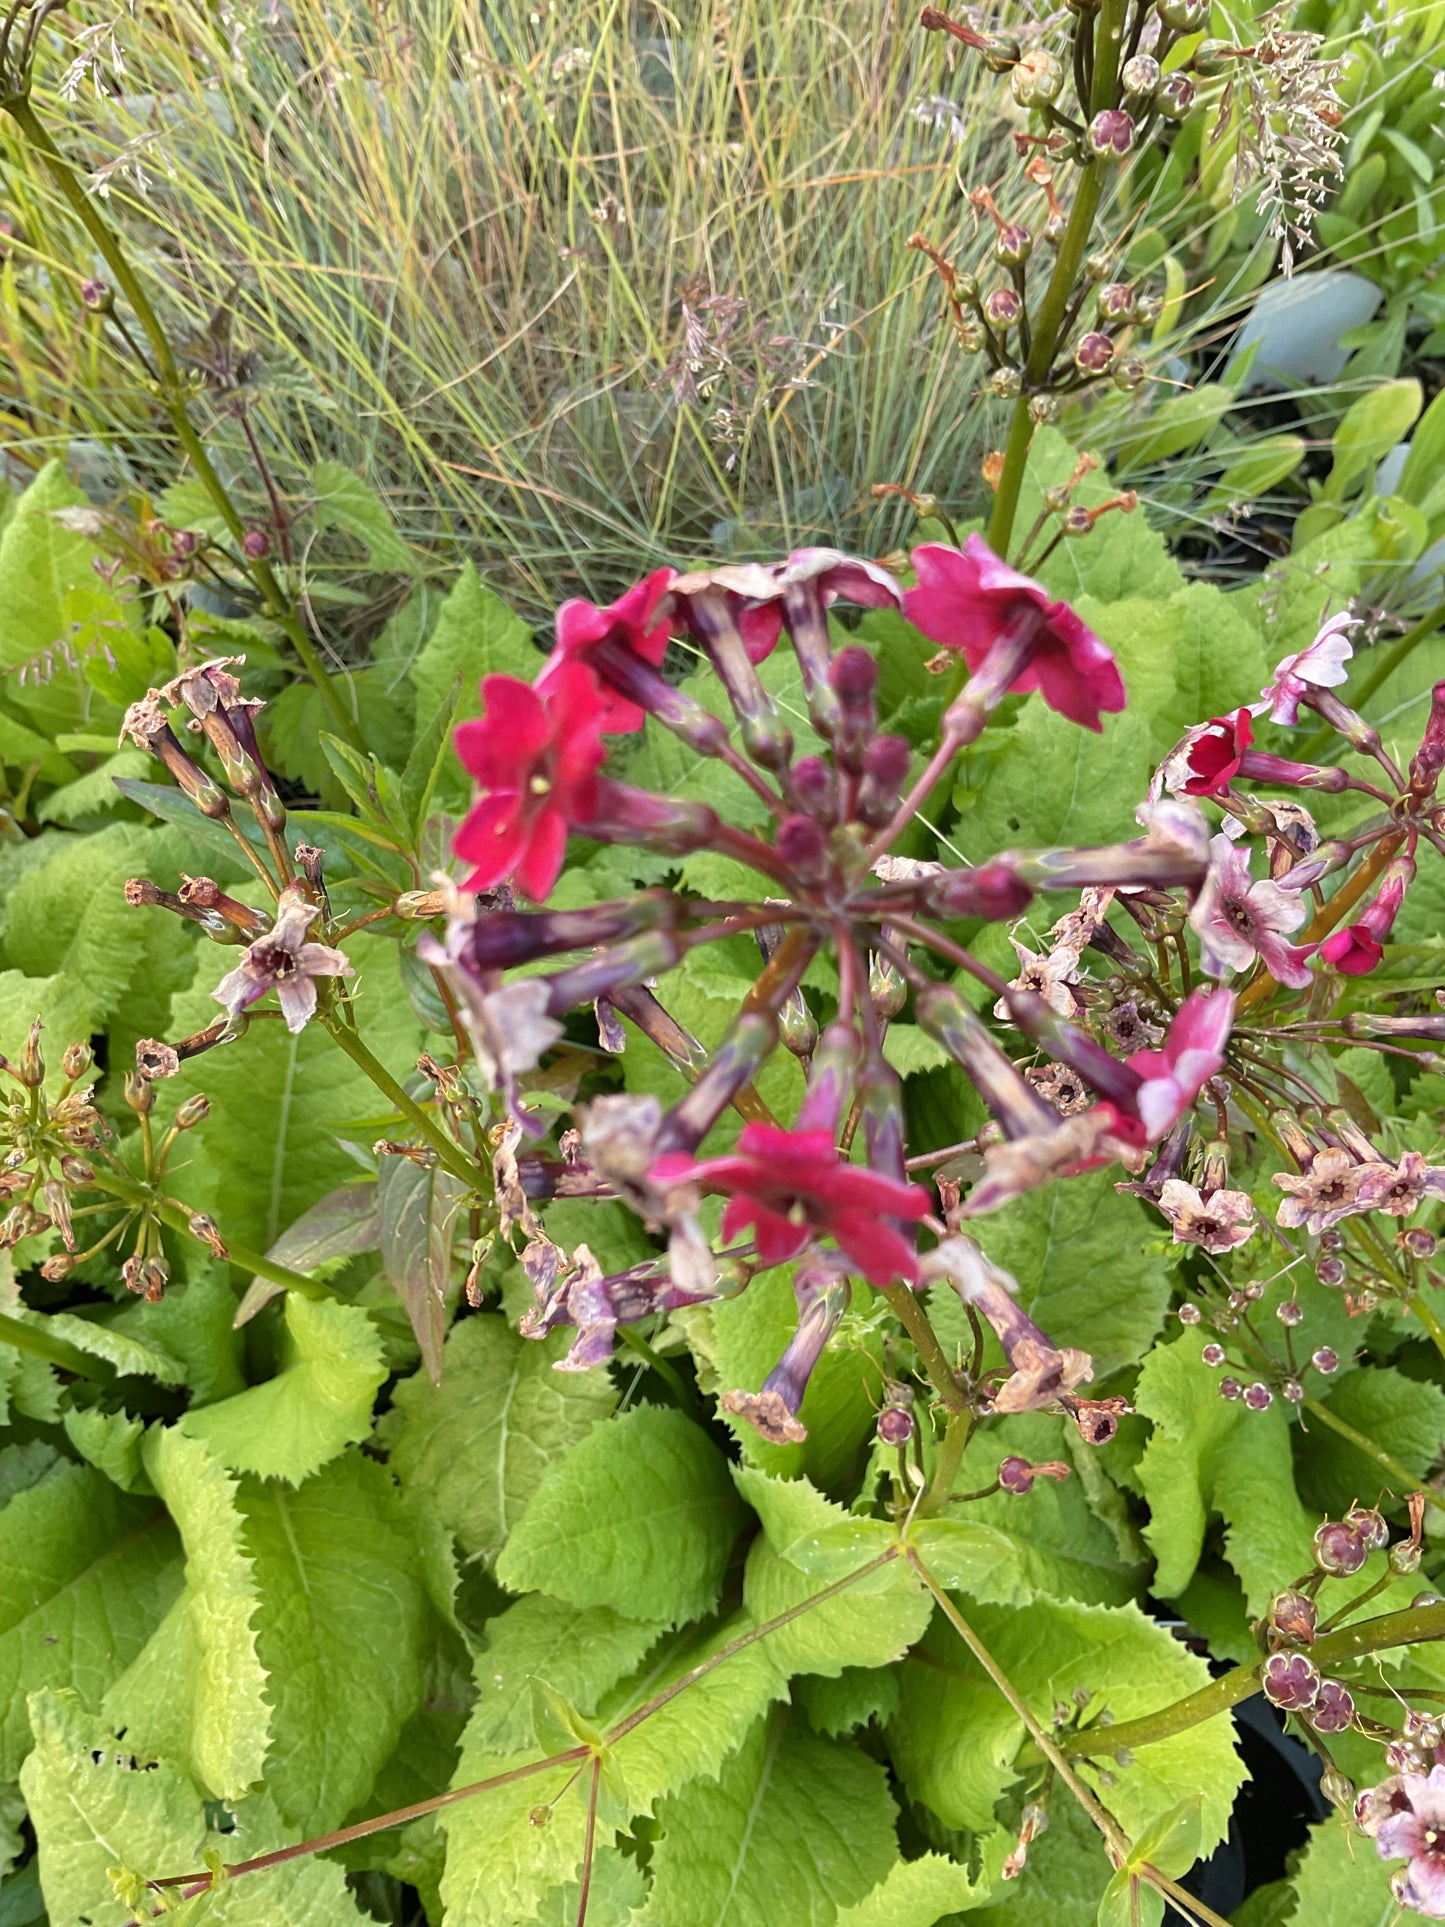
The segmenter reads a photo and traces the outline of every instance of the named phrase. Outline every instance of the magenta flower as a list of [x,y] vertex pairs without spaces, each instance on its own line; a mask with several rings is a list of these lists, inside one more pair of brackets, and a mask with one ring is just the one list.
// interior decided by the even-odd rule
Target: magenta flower
[[1356,626],[1354,619],[1343,613],[1330,619],[1305,649],[1279,661],[1272,681],[1261,693],[1261,700],[1249,707],[1255,716],[1268,711],[1272,722],[1288,726],[1297,722],[1299,704],[1309,688],[1334,687],[1346,681],[1348,674],[1346,665],[1353,653],[1347,632]]
[[1307,961],[1309,950],[1286,942],[1283,935],[1306,921],[1307,909],[1299,894],[1286,892],[1271,880],[1253,881],[1250,872],[1250,854],[1221,833],[1211,839],[1211,867],[1189,918],[1200,938],[1204,970],[1214,976],[1248,968],[1258,958],[1277,982],[1291,988],[1306,988],[1312,980]]
[[472,892],[488,890],[512,875],[526,894],[541,902],[550,893],[561,868],[568,830],[585,822],[596,798],[596,773],[605,753],[600,737],[608,713],[606,699],[590,669],[576,662],[562,665],[544,689],[505,675],[488,675],[482,682],[485,716],[457,726],[456,752],[482,792],[454,837],[455,853],[474,867],[462,888]]
[[249,946],[238,965],[217,986],[213,994],[234,1019],[274,988],[288,1031],[298,1034],[317,1009],[317,977],[349,975],[353,969],[344,953],[333,947],[305,940],[321,911],[293,886],[281,893],[272,929]]
[[1375,1791],[1378,1796],[1391,1792],[1386,1813],[1365,1830],[1374,1832],[1376,1849],[1382,1859],[1406,1858],[1409,1865],[1391,1882],[1399,1903],[1431,1919],[1445,1919],[1445,1766],[1436,1764],[1427,1775],[1405,1773]]
[[1322,958],[1342,974],[1365,975],[1373,971],[1383,958],[1383,946],[1390,934],[1409,885],[1415,875],[1415,863],[1407,855],[1394,859],[1387,867],[1375,897],[1358,921],[1332,933],[1319,945]]
[[649,1178],[664,1185],[697,1184],[730,1197],[722,1222],[722,1238],[728,1242],[752,1225],[761,1264],[771,1267],[797,1257],[816,1236],[830,1236],[871,1283],[882,1285],[899,1278],[916,1282],[919,1262],[913,1245],[888,1219],[920,1220],[930,1208],[928,1190],[843,1162],[827,1130],[788,1130],[756,1122],[745,1125],[733,1153],[696,1163],[684,1153],[668,1153],[654,1162]]
[[[1220,795],[1239,772],[1241,762],[1253,739],[1253,728],[1248,708],[1241,708],[1233,716],[1215,718],[1191,731],[1176,755],[1182,765],[1172,779],[1166,776],[1166,787],[1194,796]],[[1176,757],[1170,757],[1167,769],[1174,765]]]
[[1185,1001],[1173,1019],[1161,1049],[1135,1051],[1126,1061],[1143,1079],[1134,1101],[1138,1116],[1150,1140],[1161,1139],[1195,1101],[1203,1087],[1224,1065],[1224,1046],[1231,1029],[1235,1003],[1233,992],[1217,989],[1211,992],[1196,990]]
[[[664,566],[643,579],[612,604],[602,609],[579,597],[562,603],[555,618],[556,644],[536,680],[536,689],[544,694],[553,691],[572,663],[585,662],[602,644],[618,644],[654,668],[660,665],[668,643],[669,629],[666,609],[661,607],[676,578],[673,569]],[[608,733],[629,733],[642,728],[645,717],[638,705],[604,685],[596,698],[600,711],[600,728]]]
[[977,674],[994,644],[1005,637],[1024,644],[1022,665],[1008,687],[1020,693],[1039,691],[1050,708],[1095,732],[1101,728],[1101,712],[1118,712],[1126,706],[1123,681],[1112,653],[1065,602],[1053,600],[1041,585],[1005,564],[977,534],[970,534],[961,550],[939,544],[925,544],[912,552],[919,582],[904,595],[904,611],[909,621],[931,640],[962,652],[972,673]]
[[799,1314],[798,1325],[783,1354],[756,1394],[737,1389],[725,1390],[719,1401],[722,1412],[745,1419],[766,1441],[778,1445],[805,1441],[807,1432],[798,1415],[812,1373],[847,1308],[850,1296],[850,1286],[838,1261],[817,1257],[798,1267],[793,1286]]

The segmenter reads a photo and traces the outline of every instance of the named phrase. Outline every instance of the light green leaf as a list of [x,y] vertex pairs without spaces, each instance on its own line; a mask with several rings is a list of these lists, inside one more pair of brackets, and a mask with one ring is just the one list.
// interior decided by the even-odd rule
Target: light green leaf
[[1401,1913],[1389,1890],[1389,1875],[1395,1864],[1380,1861],[1371,1842],[1351,1833],[1340,1818],[1334,1816],[1310,1829],[1308,1842],[1293,1881],[1297,1899],[1289,1920],[1297,1927],[1393,1927]]
[[167,1610],[181,1581],[175,1534],[161,1505],[127,1497],[95,1468],[62,1462],[0,1510],[0,1779],[13,1779],[30,1742],[24,1695],[41,1687],[73,1687],[87,1703],[95,1704],[145,1644]]
[[777,1479],[751,1468],[734,1467],[732,1475],[740,1493],[761,1519],[767,1544],[779,1556],[823,1586],[852,1572],[897,1543],[898,1534],[886,1521],[850,1513],[820,1494],[807,1478]]
[[[587,1927],[630,1927],[647,1894],[647,1882],[635,1858],[620,1851],[599,1846],[595,1853],[588,1896]],[[533,1916],[519,1927],[575,1927],[580,1908],[580,1881],[568,1881],[550,1890]]]
[[317,464],[311,475],[315,523],[318,533],[336,527],[356,537],[364,544],[371,569],[412,575],[418,572],[418,557],[397,534],[392,514],[374,488],[337,461],[326,460]]
[[37,1833],[42,1888],[51,1927],[123,1927],[133,1914],[113,1893],[109,1870],[121,1867],[148,1876],[199,1869],[207,1842],[201,1800],[183,1770],[174,1764],[150,1762],[84,1710],[74,1692],[33,1691],[28,1707],[36,1746],[21,1771],[21,1783]]
[[658,1804],[663,1836],[653,1851],[653,1889],[636,1927],[673,1927],[682,1920],[707,1921],[710,1927],[763,1927],[766,1922],[785,1921],[797,1927],[832,1927],[837,1909],[860,1899],[882,1877],[895,1855],[894,1810],[882,1767],[855,1749],[815,1738],[785,1706],[766,1716],[725,1764],[716,1782],[699,1782]]
[[190,1411],[181,1422],[183,1431],[206,1442],[220,1463],[232,1470],[298,1484],[348,1445],[369,1436],[373,1399],[388,1374],[381,1339],[367,1313],[359,1308],[291,1293],[285,1301],[286,1355],[277,1375],[225,1400]]
[[[1322,1392],[1322,1401],[1336,1417],[1398,1459],[1421,1481],[1438,1456],[1445,1429],[1445,1393],[1431,1380],[1413,1378],[1391,1368],[1361,1365]],[[1337,1516],[1353,1502],[1373,1503],[1381,1490],[1382,1476],[1378,1463],[1325,1425],[1311,1425],[1308,1434],[1297,1433],[1297,1474],[1303,1499],[1312,1510]]]
[[835,1927],[933,1927],[943,1916],[970,1911],[980,1905],[990,1892],[987,1882],[973,1883],[966,1868],[938,1853],[926,1853],[916,1860],[895,1862],[881,1882],[859,1901],[839,1912]]
[[1423,399],[1420,383],[1412,378],[1385,382],[1361,395],[1348,407],[1333,436],[1333,465],[1324,486],[1324,498],[1330,501],[1341,501],[1357,478],[1372,468],[1394,446],[1405,438],[1419,415]]
[[[967,1610],[972,1628],[1036,1716],[1047,1724],[1055,1704],[1082,1688],[1120,1721],[1155,1709],[1208,1683],[1207,1667],[1135,1606],[1095,1607],[1038,1597],[1026,1613],[982,1605]],[[916,1657],[902,1666],[902,1710],[890,1729],[893,1757],[907,1787],[950,1827],[989,1828],[998,1798],[1019,1776],[1013,1761],[1026,1729],[942,1616],[937,1615]],[[1216,1722],[1137,1749],[1135,1764],[1103,1761],[1114,1777],[1102,1799],[1134,1838],[1183,1800],[1198,1794],[1203,1802],[1203,1852],[1222,1840],[1242,1772],[1227,1725]],[[1087,1779],[1099,1768],[1080,1765]]]
[[430,1616],[416,1544],[387,1471],[354,1451],[333,1461],[294,1492],[279,1483],[244,1482],[240,1502],[261,1605],[257,1618],[257,1653],[268,1675],[266,1693],[273,1709],[266,1783],[286,1821],[310,1834],[338,1825],[365,1794],[422,1696],[422,1664]]
[[[481,714],[480,682],[487,674],[508,674],[530,682],[535,679],[543,660],[527,624],[481,581],[473,564],[467,560],[440,609],[434,629],[407,674],[416,695],[417,716],[431,718],[461,678],[457,722]],[[456,757],[444,758],[436,789],[436,800],[446,808],[465,803],[471,782]]]
[[797,1701],[803,1706],[815,1731],[830,1737],[842,1737],[875,1720],[884,1725],[899,1709],[899,1687],[896,1671],[890,1667],[847,1667],[834,1679],[816,1673],[798,1678],[792,1689]]
[[[176,1764],[137,1757],[129,1735],[119,1741],[71,1695],[41,1691],[30,1700],[36,1744],[21,1777],[38,1837],[42,1885],[51,1927],[121,1927],[134,1913],[114,1895],[110,1870],[120,1867],[146,1878],[201,1870],[208,1851],[228,1860],[251,1858],[297,1840],[281,1826],[269,1796],[260,1794],[234,1805],[234,1827],[224,1833],[208,1832],[201,1796]],[[358,1910],[346,1885],[344,1870],[331,1861],[308,1857],[223,1885],[217,1893],[185,1903],[172,1917],[180,1927],[364,1927],[369,1917]]]
[[545,1472],[533,1498],[497,1561],[499,1581],[514,1591],[544,1590],[577,1606],[607,1605],[629,1616],[675,1624],[698,1617],[715,1606],[727,1558],[744,1516],[721,1454],[700,1428],[676,1410],[643,1406],[596,1427]]
[[883,1053],[886,1061],[903,1077],[945,1066],[953,1062],[940,1042],[916,1025],[890,1024],[884,1040]]
[[64,1428],[71,1443],[83,1458],[105,1473],[122,1491],[150,1495],[151,1488],[141,1462],[141,1443],[145,1428],[144,1421],[123,1411],[107,1412],[98,1406],[83,1408],[73,1406],[63,1414]]
[[411,1506],[426,1512],[457,1537],[464,1554],[495,1556],[523,1514],[547,1468],[612,1411],[617,1397],[606,1373],[558,1373],[552,1366],[566,1348],[566,1334],[545,1342],[525,1340],[498,1314],[483,1314],[460,1321],[447,1339],[439,1388],[421,1370],[398,1385],[392,1398],[397,1416],[387,1427],[392,1466]]
[[519,1752],[537,1740],[530,1688],[535,1680],[549,1683],[589,1716],[614,1684],[637,1667],[658,1636],[659,1627],[622,1618],[607,1607],[575,1608],[539,1593],[526,1596],[487,1626],[487,1641],[474,1660],[477,1698],[466,1728],[464,1746],[492,1753]]
[[35,811],[37,822],[70,825],[117,807],[122,799],[115,787],[116,777],[143,778],[150,774],[153,766],[149,754],[133,748],[114,751],[93,769],[53,791],[40,802]]
[[124,1327],[120,1320],[133,1320],[136,1307],[128,1306],[118,1314],[112,1313],[106,1322],[65,1312],[43,1313],[18,1304],[8,1314],[19,1322],[42,1330],[113,1366],[118,1376],[144,1376],[172,1386],[185,1382],[185,1371],[182,1364],[160,1346]]
[[1092,1355],[1100,1378],[1142,1355],[1161,1326],[1169,1298],[1170,1273],[1157,1249],[1157,1233],[1136,1200],[1115,1190],[1115,1172],[1102,1169],[1035,1191],[974,1223],[973,1234],[990,1258],[1017,1279],[1024,1308],[1058,1345],[1082,1347]]
[[155,1427],[146,1442],[144,1461],[149,1477],[166,1502],[186,1548],[185,1587],[149,1643],[105,1699],[105,1715],[130,1734],[134,1745],[179,1760],[199,1783],[218,1797],[234,1797],[261,1776],[268,1745],[271,1712],[264,1699],[266,1673],[258,1657],[254,1622],[259,1595],[237,1505],[238,1483],[227,1475],[203,1443],[172,1427]]
[[1101,1898],[1097,1915],[1097,1927],[1159,1927],[1164,1917],[1164,1904],[1161,1896],[1126,1866],[1115,1873]]
[[1153,1431],[1136,1473],[1152,1515],[1144,1534],[1158,1562],[1153,1588],[1164,1598],[1176,1597],[1188,1584],[1198,1563],[1211,1509],[1226,1519],[1225,1555],[1243,1583],[1249,1612],[1259,1614],[1277,1587],[1309,1565],[1309,1543],[1315,1522],[1306,1513],[1294,1488],[1288,1419],[1279,1404],[1262,1413],[1249,1412],[1219,1397],[1217,1375],[1201,1362],[1198,1337],[1187,1330],[1171,1343],[1156,1345],[1145,1361],[1134,1397],[1138,1410],[1153,1421]]

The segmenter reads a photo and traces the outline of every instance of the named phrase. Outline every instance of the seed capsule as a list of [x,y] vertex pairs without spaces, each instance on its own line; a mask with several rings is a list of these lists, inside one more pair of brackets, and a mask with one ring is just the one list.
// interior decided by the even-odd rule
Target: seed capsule
[[1311,1661],[1303,1653],[1280,1653],[1272,1654],[1263,1664],[1260,1675],[1262,1689],[1271,1703],[1288,1712],[1303,1712],[1313,1705],[1321,1689],[1320,1675]]
[[1322,1346],[1312,1353],[1310,1361],[1313,1367],[1323,1375],[1330,1375],[1338,1369],[1339,1361],[1337,1353],[1330,1346]]
[[1326,1521],[1317,1530],[1313,1539],[1313,1558],[1317,1569],[1331,1576],[1349,1576],[1359,1571],[1366,1562],[1369,1549],[1362,1536],[1344,1522]]

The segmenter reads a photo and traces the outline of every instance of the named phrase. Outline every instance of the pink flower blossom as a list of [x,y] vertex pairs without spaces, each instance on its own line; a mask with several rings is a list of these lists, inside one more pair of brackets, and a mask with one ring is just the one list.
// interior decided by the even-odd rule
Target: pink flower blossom
[[1344,975],[1367,975],[1382,961],[1384,941],[1389,937],[1407,889],[1415,874],[1415,863],[1407,855],[1394,858],[1387,867],[1375,897],[1358,921],[1332,933],[1320,946],[1321,957]]
[[[1382,1859],[1405,1858],[1409,1863],[1391,1882],[1396,1898],[1403,1905],[1431,1919],[1445,1919],[1445,1765],[1433,1765],[1427,1775],[1406,1772],[1374,1790],[1375,1802],[1362,1825],[1374,1835],[1377,1851]],[[1365,1796],[1357,1805],[1358,1818]]]
[[293,886],[282,892],[272,929],[249,946],[237,967],[225,976],[212,994],[234,1019],[274,988],[288,1031],[298,1034],[317,1008],[316,977],[349,975],[353,969],[344,953],[330,946],[307,941],[305,936],[321,912]]
[[1138,1117],[1150,1141],[1162,1138],[1194,1102],[1203,1088],[1224,1064],[1224,1046],[1231,1030],[1235,1001],[1232,991],[1194,991],[1177,1011],[1160,1049],[1133,1052],[1126,1063],[1143,1078],[1135,1100]]
[[1256,716],[1268,710],[1273,723],[1289,726],[1297,722],[1299,703],[1309,688],[1333,687],[1347,681],[1348,672],[1346,665],[1353,653],[1347,633],[1357,625],[1352,617],[1343,613],[1330,619],[1305,649],[1283,659],[1277,664],[1272,682],[1261,693],[1261,700],[1249,707]]
[[1065,602],[1053,600],[1041,585],[1005,564],[977,534],[970,534],[961,550],[939,544],[924,544],[912,552],[918,583],[904,595],[904,611],[909,621],[931,640],[962,652],[972,673],[978,672],[996,641],[1028,636],[1022,666],[1009,685],[1016,692],[1040,691],[1047,705],[1073,721],[1098,732],[1103,712],[1118,712],[1126,706],[1123,681],[1111,651]]
[[592,672],[577,661],[559,668],[546,688],[535,688],[510,676],[492,675],[483,679],[484,717],[460,724],[456,732],[457,753],[482,792],[454,838],[455,853],[474,866],[463,887],[472,892],[487,890],[511,875],[526,894],[541,902],[550,893],[561,868],[568,830],[585,822],[596,798],[596,773],[605,753],[600,737],[607,711],[605,700]]
[[1382,1160],[1362,1165],[1356,1206],[1360,1211],[1376,1210],[1402,1218],[1411,1215],[1427,1197],[1445,1198],[1445,1168],[1430,1166],[1419,1152],[1406,1150],[1396,1166]]
[[1278,1224],[1287,1229],[1304,1228],[1313,1236],[1344,1218],[1364,1208],[1359,1199],[1361,1184],[1369,1167],[1356,1162],[1345,1149],[1333,1145],[1317,1152],[1305,1174],[1276,1173],[1271,1180],[1288,1194],[1282,1202],[1277,1215]]
[[[1253,729],[1249,710],[1241,707],[1234,715],[1214,718],[1193,730],[1165,765],[1174,775],[1165,777],[1165,787],[1195,796],[1218,795],[1224,791],[1238,773],[1242,759],[1253,741]],[[1180,766],[1173,770],[1177,758]]]
[[[545,694],[553,690],[572,664],[583,662],[603,643],[619,644],[655,668],[661,664],[668,642],[669,628],[666,609],[661,607],[675,580],[675,571],[665,566],[646,577],[612,604],[602,609],[581,598],[568,599],[557,611],[555,621],[556,644],[536,679],[536,688]],[[645,719],[642,708],[603,684],[596,697],[602,731],[627,734],[641,728]]]
[[1305,988],[1313,981],[1307,964],[1308,950],[1285,942],[1283,933],[1296,930],[1308,914],[1299,894],[1286,892],[1271,880],[1253,881],[1250,872],[1250,854],[1221,832],[1210,841],[1211,867],[1189,918],[1201,940],[1202,964],[1208,974],[1219,977],[1231,970],[1245,970],[1259,958],[1276,982],[1292,988]]
[[669,1153],[656,1160],[649,1175],[654,1183],[670,1185],[685,1181],[729,1196],[721,1227],[725,1242],[752,1225],[761,1264],[771,1267],[797,1257],[816,1235],[831,1236],[869,1281],[881,1285],[898,1278],[916,1282],[919,1262],[913,1245],[887,1219],[919,1220],[930,1209],[927,1189],[843,1162],[827,1130],[788,1130],[756,1122],[745,1125],[733,1153],[696,1163],[684,1153]]
[[[1020,963],[1018,973],[1009,988],[1033,991],[1056,1013],[1065,1017],[1072,1017],[1079,1006],[1071,986],[1078,981],[1079,952],[1068,944],[1061,944],[1042,955],[1032,951],[1015,938],[1010,938]],[[994,1005],[994,1015],[1004,1021],[1011,1021],[1011,1011],[1006,1001],[1001,999]]]
[[1238,1247],[1252,1237],[1256,1228],[1254,1206],[1247,1194],[1225,1189],[1215,1190],[1206,1197],[1195,1187],[1177,1178],[1164,1181],[1158,1201],[1158,1208],[1171,1224],[1174,1243],[1197,1245],[1208,1253],[1219,1254]]

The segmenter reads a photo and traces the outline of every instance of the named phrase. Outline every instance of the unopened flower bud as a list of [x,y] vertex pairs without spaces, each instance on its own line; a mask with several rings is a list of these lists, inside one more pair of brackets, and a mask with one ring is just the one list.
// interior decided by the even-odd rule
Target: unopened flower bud
[[200,538],[196,531],[189,529],[179,529],[170,531],[171,552],[177,559],[187,560],[198,551]]
[[1162,79],[1160,64],[1151,54],[1139,53],[1126,60],[1119,73],[1125,95],[1134,102],[1151,102]]
[[1232,1376],[1226,1376],[1220,1380],[1218,1389],[1221,1397],[1228,1401],[1237,1401],[1241,1397],[1243,1390],[1241,1383]]
[[1113,262],[1107,254],[1102,252],[1096,252],[1087,256],[1084,263],[1085,278],[1091,282],[1101,282],[1109,279],[1113,271]]
[[1288,1328],[1293,1329],[1303,1321],[1305,1314],[1303,1309],[1295,1299],[1284,1300],[1278,1307],[1275,1314],[1278,1321]]
[[1314,1701],[1307,1715],[1310,1725],[1318,1732],[1332,1734],[1344,1731],[1354,1722],[1356,1708],[1352,1695],[1343,1683],[1326,1679],[1321,1682]]
[[192,1236],[206,1244],[214,1256],[223,1260],[229,1256],[228,1248],[221,1237],[215,1222],[208,1214],[194,1213],[189,1217],[188,1228]]
[[154,1109],[155,1093],[151,1079],[142,1072],[126,1073],[124,1084],[124,1096],[126,1104],[139,1116],[147,1115]]
[[1108,162],[1116,162],[1123,159],[1133,148],[1135,136],[1135,124],[1131,115],[1121,108],[1104,110],[1093,117],[1088,129],[1088,147],[1098,159]]
[[877,1436],[883,1444],[899,1447],[907,1445],[913,1438],[917,1428],[912,1408],[913,1398],[911,1389],[904,1385],[892,1385],[887,1388],[887,1400],[880,1410],[877,1427]]
[[1021,106],[1030,107],[1047,104],[1057,100],[1064,84],[1064,70],[1061,60],[1040,48],[1035,47],[1024,53],[1011,69],[1010,84],[1015,99]]
[[94,1178],[94,1169],[86,1160],[68,1152],[60,1158],[59,1165],[60,1171],[66,1182],[74,1186],[82,1186],[91,1183]]
[[955,323],[955,337],[961,350],[968,354],[977,354],[984,347],[985,337],[981,325],[974,319],[965,319]]
[[1200,1307],[1191,1301],[1185,1301],[1178,1309],[1177,1315],[1181,1324],[1189,1326],[1195,1326],[1202,1322],[1202,1313]]
[[1159,0],[1158,13],[1163,24],[1180,35],[1202,31],[1208,22],[1210,11],[1210,0]]
[[1328,1346],[1322,1346],[1312,1353],[1310,1361],[1313,1367],[1323,1375],[1331,1375],[1338,1369],[1339,1359],[1334,1349]]
[[31,1024],[26,1043],[22,1052],[18,1069],[18,1075],[21,1081],[30,1088],[38,1088],[43,1085],[45,1074],[45,1064],[39,1041],[42,1025],[41,1020],[37,1017]]
[[93,1057],[89,1046],[83,1043],[74,1043],[66,1047],[62,1061],[63,1074],[68,1082],[75,1082],[85,1075],[93,1063]]
[[79,289],[80,298],[84,307],[92,312],[109,312],[113,307],[113,297],[110,289],[104,281],[97,278],[90,278],[81,282]]
[[40,1267],[41,1276],[48,1282],[58,1283],[64,1280],[74,1268],[77,1259],[67,1253],[59,1253],[45,1260]]
[[1317,1624],[1317,1610],[1313,1601],[1304,1593],[1294,1590],[1288,1590],[1275,1596],[1268,1609],[1267,1617],[1270,1628],[1292,1644],[1308,1646],[1314,1642]]
[[1225,1348],[1214,1341],[1203,1346],[1201,1353],[1201,1361],[1211,1369],[1216,1369],[1224,1364],[1226,1357]]
[[803,882],[815,882],[823,876],[827,852],[827,839],[824,831],[816,819],[810,816],[793,815],[785,818],[778,828],[775,847],[780,858]]
[[1317,1529],[1313,1539],[1313,1560],[1319,1570],[1332,1576],[1349,1576],[1359,1571],[1366,1562],[1369,1549],[1361,1535],[1341,1521],[1326,1521]]
[[181,1104],[175,1114],[175,1126],[181,1130],[190,1129],[204,1121],[209,1113],[209,1099],[205,1093],[196,1093]]
[[1408,1253],[1417,1260],[1428,1261],[1435,1256],[1437,1248],[1436,1236],[1422,1227],[1415,1227],[1406,1230],[1402,1235],[1401,1242]]
[[1313,1705],[1320,1691],[1321,1681],[1316,1666],[1302,1653],[1279,1652],[1269,1656],[1261,1666],[1260,1677],[1262,1689],[1270,1702],[1287,1712],[1302,1712]]
[[1382,1514],[1374,1508],[1355,1507],[1346,1513],[1343,1523],[1361,1538],[1368,1550],[1379,1550],[1389,1543],[1389,1527]]
[[1049,392],[1040,392],[1030,396],[1028,403],[1028,411],[1031,420],[1037,424],[1044,425],[1056,421],[1060,415],[1062,406],[1059,397]]
[[990,291],[983,303],[984,316],[992,326],[1001,331],[1007,331],[1017,324],[1023,314],[1023,303],[1015,288],[997,288]]
[[1134,311],[1135,291],[1128,283],[1108,282],[1099,287],[1096,297],[1098,311],[1102,319],[1115,321],[1129,319]]
[[805,1058],[811,1055],[818,1041],[818,1025],[801,991],[796,991],[786,999],[778,1013],[779,1031],[781,1042],[793,1055]]
[[250,560],[262,560],[269,556],[271,549],[271,540],[266,531],[259,529],[247,530],[243,538],[242,546],[244,555]]
[[1323,1774],[1320,1783],[1320,1791],[1329,1803],[1342,1813],[1349,1813],[1354,1803],[1356,1790],[1352,1781],[1337,1769],[1331,1768]]
[[1017,366],[1007,365],[994,370],[988,380],[988,388],[995,397],[1002,400],[1016,399],[1022,390],[1022,372]]
[[157,1303],[163,1298],[168,1279],[168,1269],[163,1261],[155,1258],[148,1258],[141,1267],[139,1287],[140,1293],[148,1303]]
[[1108,370],[1114,356],[1114,343],[1105,333],[1095,331],[1084,334],[1076,344],[1073,357],[1077,368],[1084,374],[1096,375]]
[[1304,1386],[1297,1378],[1287,1378],[1280,1383],[1280,1394],[1288,1403],[1296,1405],[1302,1404],[1305,1396]]
[[1147,378],[1147,369],[1143,361],[1136,356],[1126,356],[1115,360],[1110,369],[1110,378],[1114,386],[1122,392],[1129,393],[1135,392]]
[[1270,1387],[1262,1382],[1256,1381],[1247,1386],[1243,1394],[1243,1400],[1248,1409],[1258,1412],[1269,1408],[1273,1402],[1274,1394]]
[[827,765],[820,757],[809,756],[798,759],[793,768],[791,779],[793,794],[800,808],[819,818],[827,818],[831,813],[833,794],[833,777]]
[[1029,1461],[1016,1455],[1010,1455],[1002,1460],[998,1468],[998,1479],[1001,1489],[1012,1494],[1024,1494],[1030,1491],[1034,1482],[1034,1470]]
[[1388,1556],[1388,1561],[1391,1571],[1397,1575],[1411,1575],[1419,1569],[1422,1557],[1422,1547],[1407,1540],[1402,1540],[1391,1547]]
[[1156,109],[1168,120],[1183,120],[1191,110],[1196,100],[1196,86],[1188,75],[1182,72],[1174,72],[1165,76],[1155,96]]
[[1315,1274],[1320,1284],[1332,1288],[1338,1288],[1344,1284],[1347,1274],[1347,1267],[1343,1259],[1333,1254],[1322,1255],[1316,1262]]

